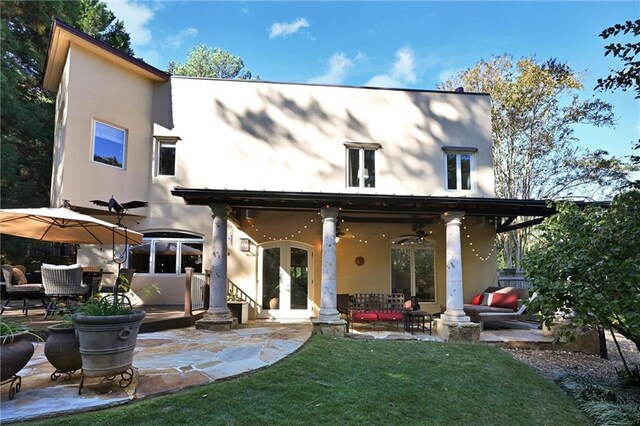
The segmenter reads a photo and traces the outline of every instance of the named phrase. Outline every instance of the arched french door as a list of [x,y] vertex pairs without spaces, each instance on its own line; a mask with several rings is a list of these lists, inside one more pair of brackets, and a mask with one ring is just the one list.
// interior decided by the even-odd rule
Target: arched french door
[[301,243],[291,242],[274,242],[264,244],[259,247],[259,286],[258,291],[261,308],[259,312],[259,318],[309,318],[311,314],[311,305],[310,296],[312,288],[312,262],[313,250],[312,246]]

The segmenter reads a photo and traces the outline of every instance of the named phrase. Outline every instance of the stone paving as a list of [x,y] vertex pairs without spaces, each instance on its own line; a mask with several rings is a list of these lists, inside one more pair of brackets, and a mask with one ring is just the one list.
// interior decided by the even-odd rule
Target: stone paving
[[308,340],[312,333],[312,325],[309,321],[301,323],[256,322],[239,326],[230,331],[218,332],[203,331],[187,328],[138,335],[134,364],[136,374],[131,385],[125,389],[106,383],[100,383],[100,379],[86,379],[82,395],[78,395],[80,375],[78,371],[68,380],[51,381],[50,376],[54,369],[48,362],[43,352],[44,343],[37,344],[35,353],[28,365],[21,371],[22,387],[13,400],[8,399],[8,385],[3,385],[0,406],[0,422],[4,424],[11,422],[99,409],[126,403],[136,399],[173,392],[184,388],[205,384],[239,375],[271,365],[296,351]]

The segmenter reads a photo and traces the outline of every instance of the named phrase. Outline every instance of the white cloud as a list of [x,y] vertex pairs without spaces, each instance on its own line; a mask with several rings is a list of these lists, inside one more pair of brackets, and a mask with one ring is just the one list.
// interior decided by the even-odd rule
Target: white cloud
[[277,23],[273,23],[270,28],[269,39],[276,38],[276,37],[281,36],[285,37],[298,31],[302,28],[306,28],[310,26],[308,22],[305,18],[299,18],[294,21],[290,23],[285,22]]
[[179,48],[186,39],[189,38],[194,37],[198,35],[198,29],[191,27],[183,30],[172,36],[169,36],[164,39],[164,46],[172,48]]
[[415,57],[413,51],[408,47],[403,47],[396,52],[396,59],[388,73],[376,75],[369,80],[365,85],[369,86],[384,87],[398,87],[405,86],[409,84],[415,83],[416,79],[415,68]]
[[146,46],[152,39],[150,30],[147,26],[154,16],[154,12],[150,6],[133,0],[106,0],[107,8],[113,12],[118,19],[123,21],[125,26],[126,31],[131,35],[131,43],[134,48],[139,47]]
[[329,67],[325,74],[312,78],[307,81],[308,83],[323,84],[340,84],[343,82],[348,70],[354,67],[354,63],[343,53],[334,53],[329,60]]

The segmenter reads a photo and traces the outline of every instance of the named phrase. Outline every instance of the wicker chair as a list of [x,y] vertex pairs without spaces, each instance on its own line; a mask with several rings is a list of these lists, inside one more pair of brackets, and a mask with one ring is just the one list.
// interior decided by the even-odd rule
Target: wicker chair
[[91,288],[83,284],[83,271],[81,265],[61,266],[45,265],[44,263],[41,268],[42,278],[45,294],[51,298],[47,306],[45,314],[45,319],[51,314],[62,310],[61,302],[65,302],[73,304],[77,304],[81,297],[85,297]]
[[[5,264],[1,266],[6,288],[7,298],[1,309],[0,313],[4,313],[4,310],[11,307],[11,302],[19,299],[22,301],[21,308],[25,316],[28,316],[28,311],[30,307],[45,307],[46,305],[44,290],[43,284],[33,283],[20,284],[14,283],[13,276],[13,269],[16,268],[21,270],[24,275],[25,270],[23,265],[13,265]],[[38,299],[43,303],[40,305],[34,305],[29,303],[29,299]]]
[[[118,286],[118,304],[128,304],[131,309],[132,305],[130,298],[126,294],[130,290],[135,270],[131,268],[123,268],[119,271],[119,275],[116,279],[115,285],[104,285],[100,287],[100,292],[103,297],[112,298],[116,286]],[[120,279],[123,275],[126,281]]]

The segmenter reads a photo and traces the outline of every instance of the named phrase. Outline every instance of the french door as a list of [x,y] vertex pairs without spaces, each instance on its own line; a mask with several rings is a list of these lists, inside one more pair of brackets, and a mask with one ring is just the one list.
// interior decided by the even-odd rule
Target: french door
[[309,318],[311,314],[309,297],[312,280],[312,247],[304,244],[291,242],[277,242],[261,245],[259,252],[259,291],[261,306],[259,318]]
[[431,245],[419,246],[394,245],[391,249],[391,274],[392,292],[403,292],[407,298],[415,295],[422,302],[429,302],[434,303],[436,299],[435,288],[435,261],[434,250]]

